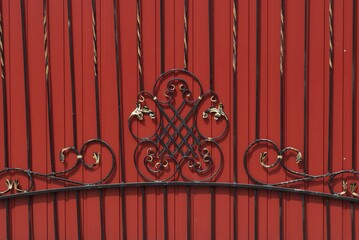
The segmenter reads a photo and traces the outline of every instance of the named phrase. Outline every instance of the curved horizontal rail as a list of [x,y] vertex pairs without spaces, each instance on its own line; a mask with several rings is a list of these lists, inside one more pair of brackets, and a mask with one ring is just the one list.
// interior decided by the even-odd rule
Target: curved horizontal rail
[[219,182],[129,182],[125,183],[116,183],[96,185],[88,185],[67,187],[61,188],[57,188],[42,190],[35,190],[30,192],[26,192],[8,195],[4,195],[0,196],[0,200],[31,196],[46,194],[57,192],[67,192],[83,190],[103,189],[116,188],[128,188],[139,187],[172,186],[179,186],[210,187],[224,187],[242,189],[254,189],[274,191],[283,192],[295,193],[305,195],[323,197],[332,199],[341,200],[352,202],[359,202],[359,198],[347,197],[336,194],[326,193],[319,192],[292,188],[278,187],[267,185],[262,185],[241,183]]

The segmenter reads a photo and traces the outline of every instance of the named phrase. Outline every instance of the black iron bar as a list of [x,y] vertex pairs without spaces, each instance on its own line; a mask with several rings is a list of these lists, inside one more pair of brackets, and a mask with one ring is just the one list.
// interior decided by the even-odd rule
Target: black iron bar
[[306,202],[305,197],[306,197],[305,193],[301,193],[302,195],[302,224],[303,234],[302,232],[303,236],[303,240],[306,240],[307,238],[307,223],[306,218],[307,220],[306,213]]
[[75,193],[76,203],[76,208],[77,222],[78,238],[78,239],[82,239],[82,235],[81,218],[81,213],[80,200],[79,191],[78,189]]
[[280,240],[283,240],[284,238],[284,233],[283,216],[283,193],[281,192],[279,192],[279,223],[280,229],[279,234],[280,232]]
[[[332,154],[333,136],[332,138],[333,132],[333,87],[334,73],[333,75],[334,67],[334,46],[333,11],[333,0],[329,0],[329,38],[330,36],[329,43],[329,97],[328,95],[329,100],[328,123],[328,164],[328,173],[332,172]],[[329,240],[330,238],[330,207],[329,200],[330,199],[326,198],[326,215],[327,235],[327,239]]]
[[357,0],[353,0],[353,16],[352,43],[352,169],[356,171],[356,144],[357,140],[356,127],[357,116],[355,115],[357,114],[356,109],[357,103],[356,105],[357,93],[356,89],[357,83],[357,29],[358,25],[357,18]]
[[[283,149],[285,140],[284,137],[284,130],[285,126],[284,125],[285,107],[284,103],[285,103],[284,97],[285,81],[285,57],[286,51],[285,32],[286,34],[285,27],[286,13],[285,9],[286,5],[284,0],[281,0],[280,19],[280,75],[280,148]],[[283,230],[284,232],[283,225],[283,199],[282,194],[283,193],[279,192],[279,227],[280,239],[282,240],[283,238]]]
[[[356,129],[357,123],[356,125],[357,118],[356,114],[357,114],[356,108],[357,94],[356,88],[357,84],[357,23],[357,0],[353,0],[353,7],[352,5],[353,10],[352,15],[353,13],[352,32],[353,36],[352,39],[352,170],[356,170],[356,148],[357,138]],[[351,211],[351,223],[352,235],[352,239],[355,239],[355,207],[353,203],[350,203]]]
[[[70,76],[71,78],[71,86],[72,118],[73,141],[73,145],[77,150],[77,131],[76,110],[76,87],[75,82],[74,59],[74,51],[73,40],[72,17],[72,5],[71,0],[67,0],[68,28],[69,51]],[[77,219],[77,223],[78,239],[82,239],[81,222],[81,213],[80,208],[79,192],[76,192],[76,197]]]
[[[23,58],[24,78],[25,100],[25,116],[26,132],[27,154],[27,168],[30,169],[32,168],[32,160],[31,151],[32,147],[31,134],[30,109],[29,83],[28,66],[28,58],[26,34],[26,25],[25,4],[24,0],[20,0],[22,31],[22,36]],[[33,239],[33,232],[32,209],[32,200],[29,196],[28,201],[28,222],[29,240]]]
[[[165,20],[164,13],[165,15],[164,6],[164,1],[160,0],[160,36],[161,64],[161,74],[163,74],[165,70],[165,28],[164,23],[165,25]],[[165,240],[168,239],[168,195],[167,186],[164,186],[163,191],[163,213],[164,237]]]
[[210,72],[209,76],[210,86],[210,90],[213,91],[214,87],[214,60],[213,53],[214,47],[213,43],[214,39],[213,40],[214,28],[214,23],[213,25],[214,17],[214,11],[213,0],[208,0],[208,10],[209,28],[209,68]]
[[259,94],[260,90],[260,73],[261,69],[260,58],[260,33],[261,31],[260,27],[261,23],[260,24],[261,19],[260,15],[261,7],[260,0],[256,0],[256,88],[256,110],[255,123],[256,121],[255,128],[255,138],[258,139],[259,137],[259,128],[260,108],[260,98]]
[[329,44],[329,97],[328,95],[329,101],[328,122],[328,172],[332,172],[332,149],[333,141],[332,137],[333,121],[333,82],[334,74],[333,76],[334,64],[334,41],[333,20],[333,0],[329,0],[329,37],[330,35]]
[[[137,36],[137,57],[138,69],[139,87],[141,93],[144,89],[143,70],[142,47],[142,36],[141,29],[142,31],[141,24],[141,0],[137,0],[136,3],[136,20],[137,26],[136,24]],[[147,239],[146,226],[147,228],[146,209],[146,204],[145,187],[141,187],[142,201],[142,239]]]
[[[96,0],[92,0],[92,20],[93,42],[93,48],[94,70],[94,79],[95,89],[96,111],[96,119],[97,139],[101,139],[100,109],[99,88],[98,67],[98,61],[97,40],[98,36],[97,35],[97,25],[96,20],[97,22],[96,13]],[[104,240],[105,238],[105,222],[103,210],[104,209],[103,204],[103,198],[104,193],[101,191],[99,191],[99,203],[100,213],[101,235],[101,239]]]
[[258,238],[258,194],[257,189],[254,189],[254,218],[254,240],[257,240]]
[[[3,21],[3,8],[2,3],[1,1],[0,8],[0,51],[1,75],[2,87],[2,91],[3,119],[3,127],[4,157],[4,167],[7,168],[9,167],[9,153],[8,132],[8,122],[7,103],[7,99],[6,76],[5,61],[4,48],[4,44]],[[9,219],[10,217],[9,205],[9,201],[5,199],[5,206],[6,214],[5,218],[6,230],[6,239],[10,239],[10,233],[11,231]]]
[[[304,173],[308,174],[308,148],[307,144],[308,140],[308,109],[309,87],[308,81],[309,75],[309,46],[310,48],[309,41],[309,23],[310,18],[309,5],[309,0],[305,0],[304,5],[304,34],[304,81],[304,112],[303,116],[304,118],[303,123],[304,121],[303,138],[303,155],[304,159],[303,164],[303,169]],[[305,213],[306,199],[304,195],[302,197],[302,212],[303,210],[302,219],[302,223],[303,239],[306,239],[306,215]]]
[[[125,181],[125,164],[123,150],[123,132],[122,109],[122,97],[121,99],[122,93],[121,76],[120,74],[121,68],[119,60],[120,55],[119,54],[120,47],[119,44],[118,18],[117,13],[117,0],[113,0],[114,8],[114,23],[115,43],[116,65],[117,92],[118,102],[118,113],[119,135],[119,142],[120,146],[119,147],[120,162],[121,172],[121,182],[124,183]],[[126,213],[124,193],[124,189],[122,188],[120,189],[121,199],[122,223],[122,239],[126,239]]]
[[330,228],[330,212],[329,199],[327,198],[325,198],[326,212],[326,224],[327,226],[326,231],[327,239],[329,240],[331,239]]
[[147,239],[147,216],[146,211],[147,213],[146,206],[146,194],[145,190],[146,190],[145,186],[143,186],[141,187],[142,197],[142,238],[143,240]]
[[187,240],[190,240],[191,238],[191,227],[192,223],[191,218],[192,214],[191,213],[191,187],[189,186],[186,187],[187,203]]
[[[210,91],[214,91],[214,38],[214,5],[213,0],[208,0],[208,9],[209,31],[209,77]],[[216,209],[215,200],[215,187],[210,187],[210,199],[211,204],[210,208],[211,216],[210,224],[211,228],[211,239],[214,240],[215,238],[215,227],[216,229],[215,220],[215,213]],[[196,140],[196,138],[193,139]]]
[[[94,190],[114,188],[136,188],[146,186],[146,187],[165,186],[170,186],[211,187],[211,186],[224,188],[226,187],[230,188],[247,189],[261,190],[278,191],[299,194],[305,196],[314,196],[338,200],[343,200],[343,201],[359,203],[359,199],[351,197],[341,196],[337,194],[326,193],[306,190],[274,186],[269,185],[247,184],[243,183],[223,182],[209,182],[189,181],[185,182],[179,181],[162,182],[159,181],[155,182],[131,182],[121,183],[103,184],[99,185],[93,184],[73,186],[64,188],[58,188],[41,190],[31,191],[20,193],[4,195],[0,195],[0,200],[17,198],[49,194],[53,192],[68,192],[90,190]],[[305,214],[305,211],[302,213]]]
[[[233,117],[233,180],[235,184],[237,181],[237,173],[238,169],[237,161],[238,157],[237,138],[237,80],[237,40],[238,42],[237,34],[238,30],[237,29],[237,15],[238,9],[237,11],[238,0],[233,0],[233,9],[232,44],[232,66],[233,88],[233,109],[232,113]],[[238,240],[238,233],[237,229],[238,223],[238,214],[237,195],[237,191],[236,187],[233,191],[233,238]]]
[[[260,107],[260,98],[259,94],[260,90],[260,73],[261,69],[260,65],[260,34],[261,30],[260,28],[261,22],[260,24],[261,19],[260,14],[261,16],[261,0],[256,0],[256,83],[255,87],[256,95],[256,105],[255,126],[255,138],[259,140],[259,129]],[[254,240],[258,240],[258,229],[257,225],[258,219],[258,197],[257,190],[254,190],[254,200],[253,198],[254,204]]]
[[350,205],[351,211],[351,232],[352,240],[353,240],[357,239],[354,237],[356,236],[355,231],[355,206],[351,201]]
[[[51,71],[49,53],[50,55],[49,40],[50,33],[49,30],[48,7],[47,0],[43,0],[43,18],[44,42],[45,76],[46,91],[47,105],[47,118],[49,129],[48,127],[49,135],[49,145],[50,155],[51,171],[55,173],[55,164],[54,147],[53,124],[53,120],[51,88]],[[57,201],[57,197],[56,193],[51,194],[53,205],[54,235],[54,239],[58,239],[58,216]]]
[[184,69],[187,70],[188,68],[188,0],[184,0]]

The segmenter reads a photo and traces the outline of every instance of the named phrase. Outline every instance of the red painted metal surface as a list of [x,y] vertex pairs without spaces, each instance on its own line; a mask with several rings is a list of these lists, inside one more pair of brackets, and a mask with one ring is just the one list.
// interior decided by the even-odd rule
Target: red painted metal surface
[[[113,0],[97,0],[97,19],[101,122],[102,138],[113,147],[118,162],[111,182],[121,182],[119,158],[118,122],[122,120],[124,128],[124,157],[127,182],[143,181],[137,173],[133,163],[133,153],[136,143],[127,128],[127,119],[133,110],[139,88],[137,70],[136,4],[134,0],[118,0],[120,57],[123,107],[123,119],[117,119],[116,70],[114,37]],[[238,128],[238,146],[233,146],[233,134],[231,130],[221,144],[225,159],[224,169],[216,181],[222,182],[233,182],[233,147],[238,148],[238,182],[250,183],[243,168],[242,157],[246,148],[255,138],[255,99],[256,53],[255,36],[256,2],[251,0],[238,0],[238,94],[237,123],[231,122],[231,127],[236,124]],[[329,41],[327,8],[329,0],[321,1],[310,1],[309,95],[308,143],[309,147],[308,168],[310,174],[320,174],[327,171],[328,87],[328,75]],[[334,87],[333,170],[351,169],[351,118],[352,0],[334,1],[334,50]],[[3,0],[4,44],[6,60],[10,146],[10,166],[26,168],[25,116],[20,9],[19,1]],[[50,173],[46,104],[45,75],[43,44],[42,0],[26,0],[26,7],[29,68],[33,170]],[[56,152],[64,146],[72,145],[71,94],[67,23],[67,1],[49,1],[49,32],[55,143]],[[286,1],[286,32],[284,145],[303,149],[303,105],[304,1]],[[260,137],[272,139],[279,143],[280,115],[279,81],[280,1],[262,0],[261,21]],[[91,16],[91,1],[72,1],[78,135],[78,144],[96,136],[95,103],[93,77],[93,54]],[[230,118],[233,111],[231,57],[232,35],[232,0],[214,0],[214,87],[221,99]],[[253,239],[254,219],[253,190],[238,189],[238,226],[233,225],[233,197],[230,188],[216,188],[215,233],[217,239],[233,239],[233,228],[237,228],[240,239]],[[330,225],[326,226],[325,198],[310,196],[306,197],[307,235],[309,239],[326,239],[326,227],[330,229],[332,239],[349,239],[351,235],[350,203],[330,199]],[[202,81],[205,90],[209,88],[209,53],[207,0],[189,0],[189,69]],[[142,0],[142,29],[144,88],[151,89],[160,70],[159,0]],[[165,0],[165,69],[183,68],[183,0]],[[279,203],[278,192],[258,191],[258,239],[279,239]],[[194,186],[191,190],[192,209],[191,230],[193,239],[210,239],[210,188]],[[186,189],[182,187],[168,187],[168,239],[185,239],[187,227],[186,208]],[[99,239],[101,234],[98,190],[80,192],[81,208],[82,236],[86,239]],[[32,215],[34,239],[53,239],[53,203],[50,195],[32,196],[33,206]],[[148,187],[146,191],[146,214],[148,239],[163,239],[163,187]],[[77,237],[75,192],[58,193],[58,227],[60,239],[73,239]],[[284,239],[302,239],[302,203],[300,195],[285,193],[283,197]],[[104,208],[106,239],[118,239],[122,236],[120,189],[105,189],[104,194]],[[141,189],[129,188],[126,192],[126,218],[128,239],[142,239],[142,200]],[[26,198],[10,199],[11,238],[23,239],[28,237],[28,215]],[[272,182],[290,178],[283,172],[267,172],[258,164],[249,167],[256,171],[262,180]],[[81,180],[92,181],[105,174],[106,162],[101,172],[91,173],[79,171],[71,178]],[[36,179],[36,190],[65,186],[54,182]],[[323,180],[304,188],[322,192],[328,191]],[[6,215],[4,203],[0,201],[0,218],[3,223]],[[0,223],[0,238],[5,239],[5,225]],[[63,164],[56,160],[56,169],[63,169]],[[359,221],[355,221],[355,230],[358,237]],[[359,217],[359,207],[355,204],[355,214]],[[0,137],[0,149],[3,149],[3,138]],[[145,133],[152,129],[138,128]],[[5,167],[0,157],[0,168]],[[27,181],[25,177],[18,177],[23,182]],[[296,167],[294,162],[288,166]],[[1,127],[0,136],[4,133]]]

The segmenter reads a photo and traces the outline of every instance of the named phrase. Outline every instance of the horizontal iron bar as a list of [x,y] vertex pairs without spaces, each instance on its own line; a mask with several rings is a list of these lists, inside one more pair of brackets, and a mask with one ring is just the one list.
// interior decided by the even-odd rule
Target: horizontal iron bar
[[68,192],[82,190],[102,189],[115,188],[145,187],[168,186],[184,186],[207,187],[224,187],[244,189],[257,189],[274,191],[294,193],[299,194],[322,197],[333,199],[342,200],[352,202],[359,202],[359,198],[347,197],[342,196],[334,194],[311,191],[299,189],[290,188],[278,187],[267,185],[262,185],[241,183],[219,182],[171,182],[137,182],[117,183],[96,185],[92,185],[76,186],[50,189],[27,192],[8,195],[4,195],[0,196],[0,200],[31,196],[38,195],[47,194],[57,192]]

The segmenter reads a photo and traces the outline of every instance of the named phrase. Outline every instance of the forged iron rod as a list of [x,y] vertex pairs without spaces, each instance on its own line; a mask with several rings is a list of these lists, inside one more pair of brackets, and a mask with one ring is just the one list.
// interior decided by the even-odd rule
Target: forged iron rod
[[[96,117],[97,139],[101,139],[100,117],[100,112],[99,93],[99,89],[98,68],[98,61],[97,40],[97,35],[96,14],[96,0],[92,0],[92,20],[93,42],[93,49],[94,71],[94,80],[95,88],[96,110]],[[101,239],[104,240],[105,238],[105,227],[104,222],[105,222],[103,210],[103,203],[104,193],[101,191],[99,191],[99,204],[100,212],[101,234]]]
[[[255,126],[255,138],[259,140],[259,127],[260,107],[260,98],[259,96],[260,82],[260,31],[261,19],[260,16],[261,6],[260,4],[261,0],[256,0],[256,83],[255,87],[256,91],[256,105]],[[258,197],[257,190],[254,190],[254,200],[253,198],[254,204],[254,240],[258,240],[258,229],[257,225],[258,219],[258,208],[257,210]]]
[[96,119],[97,139],[101,139],[100,119],[99,100],[99,90],[98,69],[98,61],[97,40],[97,35],[96,14],[96,0],[92,0],[92,22],[93,42],[93,46],[94,74],[95,91],[96,109]]
[[[352,25],[353,29],[352,30],[353,37],[352,38],[352,169],[356,171],[356,152],[357,154],[356,148],[357,138],[356,129],[357,123],[356,125],[357,118],[356,114],[357,114],[356,108],[357,94],[356,88],[357,84],[357,70],[356,72],[357,66],[357,23],[357,0],[353,0],[352,4],[353,12],[352,11],[353,17],[352,15],[353,20]],[[351,211],[351,217],[352,239],[354,240],[355,238],[355,207],[353,203],[350,203]]]
[[[237,167],[238,169],[237,161],[238,157],[237,138],[237,40],[238,42],[237,33],[237,4],[238,6],[237,0],[233,0],[233,11],[232,34],[232,67],[233,89],[233,109],[232,113],[233,117],[233,171],[233,180],[235,184],[237,181]],[[238,216],[237,193],[237,189],[235,188],[233,192],[233,235],[235,240],[238,239],[238,232],[237,228],[238,224]]]
[[[117,11],[117,0],[113,0],[114,10],[114,23],[115,43],[116,65],[117,92],[118,107],[119,139],[119,150],[121,169],[121,182],[124,183],[125,181],[125,169],[123,153],[123,137],[122,104],[122,100],[121,95],[122,91],[120,71],[119,52],[119,47],[120,49],[119,42],[118,20]],[[125,215],[126,217],[125,197],[124,190],[123,187],[120,191],[121,196],[122,226],[122,239],[126,239],[126,220]]]
[[[308,174],[308,165],[307,163],[308,159],[308,155],[307,151],[308,147],[307,145],[308,139],[308,107],[309,89],[308,91],[309,86],[308,82],[309,74],[309,46],[310,48],[309,41],[309,28],[310,24],[309,0],[304,0],[304,12],[305,10],[304,17],[304,95],[304,120],[303,118],[304,125],[303,132],[304,130],[303,137],[303,155],[304,159],[303,164],[303,169],[304,173]],[[306,239],[306,216],[305,212],[306,200],[305,196],[303,194],[302,201],[302,229],[303,239]]]
[[285,65],[285,16],[286,18],[285,11],[285,1],[281,0],[280,25],[280,148],[283,149],[284,145],[284,113],[285,109],[284,104],[284,91],[285,85],[284,87],[285,81],[284,71]]
[[[333,73],[334,67],[333,69],[334,61],[334,42],[333,19],[333,0],[329,0],[329,38],[330,36],[329,43],[329,96],[329,100],[328,123],[328,173],[332,172],[332,151],[333,139],[332,135],[333,127],[333,81],[334,76]],[[327,235],[327,239],[330,240],[330,207],[329,200],[330,199],[326,198],[326,215]]]
[[306,240],[307,238],[307,223],[306,218],[307,220],[306,213],[306,197],[303,193],[302,196],[302,228],[303,240]]
[[[165,70],[165,33],[165,28],[164,23],[165,25],[165,20],[164,13],[165,15],[164,6],[164,1],[160,0],[160,43],[161,49],[160,47],[161,53],[161,74],[163,74]],[[164,203],[163,210],[164,210],[163,215],[164,221],[163,219],[164,231],[164,240],[168,239],[168,195],[167,186],[163,186],[163,205]]]
[[187,70],[188,68],[188,0],[184,0],[184,69]]
[[[140,91],[141,93],[144,89],[143,74],[143,70],[142,49],[142,36],[141,29],[142,31],[141,24],[141,0],[137,0],[136,3],[136,17],[137,45],[137,56],[138,70],[138,74]],[[146,204],[145,187],[141,187],[142,201],[142,225],[143,229],[142,234],[142,239],[147,239],[146,226],[147,226],[146,211]]]
[[[6,76],[5,59],[4,50],[4,36],[3,29],[3,8],[2,3],[1,1],[0,8],[0,53],[1,75],[2,87],[2,91],[3,119],[3,127],[4,157],[4,164],[5,168],[9,167],[9,156],[8,129],[8,122],[7,103],[7,99]],[[11,233],[9,218],[10,218],[9,205],[9,200],[5,200],[5,206],[6,214],[5,218],[6,232],[6,239],[10,239],[10,231]]]
[[[74,59],[74,53],[73,40],[72,17],[72,4],[71,0],[67,0],[68,28],[69,53],[70,74],[71,80],[71,86],[72,120],[73,143],[73,147],[77,148],[77,131],[76,110],[76,87],[75,82]],[[79,192],[76,192],[76,198],[75,196],[76,201],[77,217],[77,222],[78,240],[82,239],[81,220],[80,205]]]
[[[25,100],[25,115],[26,133],[27,155],[27,165],[28,169],[32,169],[32,162],[31,151],[32,147],[31,134],[30,111],[30,102],[29,91],[28,68],[28,61],[27,42],[26,38],[25,5],[24,0],[20,0],[21,21],[22,27],[22,38],[23,56],[24,78]],[[28,222],[29,240],[33,239],[33,231],[32,208],[32,199],[30,196],[27,201],[28,205]]]
[[[209,71],[210,79],[209,77],[210,92],[214,91],[214,57],[213,59],[214,53],[214,44],[213,46],[214,38],[214,4],[213,0],[208,0],[208,8],[209,30],[209,67],[210,73]],[[213,240],[216,238],[215,233],[215,213],[216,209],[215,202],[215,187],[211,187],[210,190],[210,199],[211,205],[210,209],[211,221],[211,239]]]
[[187,207],[187,240],[190,240],[191,238],[191,223],[192,225],[191,216],[191,187],[189,186],[188,185],[186,189]]
[[334,74],[333,76],[334,54],[334,48],[333,46],[334,42],[333,21],[333,0],[329,0],[329,37],[330,35],[329,44],[329,97],[328,95],[329,101],[328,122],[328,154],[328,172],[332,172],[332,149],[333,141],[332,136],[333,122],[332,117],[333,119],[333,80]]
[[[49,34],[48,11],[48,5],[47,0],[43,0],[43,19],[44,41],[44,49],[45,71],[46,97],[47,101],[47,116],[49,136],[49,145],[50,155],[51,171],[55,173],[55,164],[54,147],[53,124],[52,102],[51,91],[51,74],[49,54]],[[53,205],[54,235],[54,239],[58,239],[58,220],[57,201],[57,197],[56,193],[51,194]]]
[[[285,55],[286,51],[285,32],[285,23],[286,17],[285,4],[285,0],[281,0],[280,15],[280,148],[283,149],[284,147],[284,140],[285,142],[284,135],[284,120],[285,110],[284,102],[285,95],[284,97],[285,81],[284,69],[285,67]],[[282,212],[283,198],[281,191],[279,194],[279,226],[280,240],[284,239],[283,238],[283,214]]]
[[255,138],[258,139],[259,137],[259,127],[260,107],[260,98],[259,94],[260,86],[260,73],[261,69],[260,62],[260,32],[261,32],[260,28],[261,22],[260,24],[261,19],[260,16],[261,6],[260,1],[262,0],[256,0],[256,87],[255,85],[256,91],[256,110],[255,123],[256,121],[255,128]]
[[352,130],[352,169],[356,171],[356,145],[357,141],[356,126],[357,126],[356,122],[357,118],[356,114],[357,114],[356,108],[357,104],[356,105],[357,95],[356,87],[357,85],[357,29],[358,25],[357,16],[357,9],[358,11],[357,4],[357,0],[353,0],[353,18],[352,27],[353,25],[352,33],[353,37],[352,38]]
[[214,22],[213,24],[214,18],[214,7],[213,0],[208,0],[208,9],[209,29],[209,71],[210,69],[209,77],[210,87],[210,91],[213,91],[214,89],[214,65],[214,52],[213,54],[214,48],[213,42],[214,40]]
[[283,216],[283,193],[281,192],[279,192],[279,223],[280,231],[279,229],[280,236],[280,240],[283,240],[284,238]]
[[142,47],[141,20],[141,0],[137,0],[136,3],[136,19],[137,43],[137,57],[138,71],[139,85],[140,91],[141,93],[144,89],[143,76],[143,68],[142,51]]

